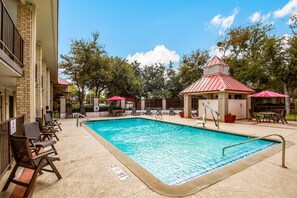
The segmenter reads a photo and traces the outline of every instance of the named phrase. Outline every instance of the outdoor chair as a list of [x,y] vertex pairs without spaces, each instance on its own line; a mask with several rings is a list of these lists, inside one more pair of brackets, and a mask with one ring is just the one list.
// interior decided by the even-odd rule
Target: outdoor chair
[[43,123],[42,118],[36,118],[36,122],[40,123],[39,124],[39,126],[41,133],[48,134],[50,134],[57,139],[58,142],[59,140],[59,139],[57,135],[56,136],[56,132],[57,132],[59,131],[52,126],[44,126]]
[[276,109],[274,112],[277,114],[274,116],[274,120],[272,121],[279,123],[277,122],[281,121],[283,125],[285,123],[288,124],[288,123],[285,117],[286,115],[286,110],[284,109]]
[[28,137],[29,141],[30,141],[32,150],[38,155],[41,148],[45,148],[51,146],[55,153],[56,154],[58,154],[54,145],[56,142],[56,141],[52,139],[52,135],[48,133],[41,133],[38,122],[32,122],[23,125],[23,130],[26,137]]
[[126,108],[122,108],[122,111],[120,112],[121,116],[126,116],[125,109]]
[[256,119],[257,122],[260,122],[261,120],[260,116],[256,114],[256,113],[251,110],[253,109],[249,109],[250,118],[249,116],[248,121],[250,121],[254,119]]
[[174,112],[174,108],[169,108],[169,115],[171,115],[175,116],[177,114]]
[[196,127],[198,124],[202,124],[203,126],[204,127],[205,127],[206,121],[206,116],[207,115],[203,114],[202,118],[197,120],[196,123]]
[[[53,162],[61,159],[54,157],[49,157],[50,153],[51,154],[55,152],[52,150],[46,151],[34,157],[32,155],[30,151],[29,141],[27,137],[23,136],[16,136],[10,135],[9,137],[11,148],[15,161],[15,165],[8,178],[2,190],[2,191],[6,191],[9,186],[11,182],[22,186],[27,188],[23,196],[24,197],[28,197],[31,189],[32,188],[39,172],[41,175],[43,171],[51,172],[55,173],[58,178],[59,179],[63,178],[62,177],[53,163]],[[28,168],[29,169],[34,170],[33,174],[28,184],[27,183],[14,179],[17,171],[18,167]],[[49,165],[52,170],[43,168]]]
[[153,114],[152,113],[150,109],[151,108],[146,108],[146,113],[144,114],[149,115]]
[[116,116],[116,113],[112,110],[114,109],[110,108],[108,109],[109,113],[108,116],[112,117]]
[[161,112],[162,109],[159,107],[157,108],[157,112]]
[[45,124],[45,126],[51,126],[55,127],[57,126],[62,132],[61,125],[60,127],[61,123],[57,122],[57,120],[52,120],[51,115],[48,113],[47,112],[44,116]]
[[85,108],[81,108],[80,110],[80,114],[84,115],[85,116],[86,116],[86,112]]
[[131,115],[138,116],[136,115],[140,115],[140,113],[136,111],[136,108],[132,108],[132,112]]

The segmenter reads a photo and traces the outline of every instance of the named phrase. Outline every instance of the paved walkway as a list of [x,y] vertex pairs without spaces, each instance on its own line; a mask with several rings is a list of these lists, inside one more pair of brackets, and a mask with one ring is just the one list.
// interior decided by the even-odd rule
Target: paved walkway
[[[119,161],[102,145],[89,134],[84,128],[75,126],[75,119],[62,120],[63,131],[58,133],[60,140],[56,145],[61,161],[55,163],[63,178],[59,181],[54,174],[48,173],[38,176],[33,193],[33,197],[94,197],[163,197],[150,189]],[[286,149],[286,161],[287,169],[281,167],[281,153],[276,154],[252,166],[213,185],[198,192],[190,197],[204,198],[219,197],[232,197],[236,198],[243,197],[296,197],[297,195],[297,123],[291,122],[287,125],[270,123],[262,123],[258,124],[254,122],[238,121],[234,124],[226,123],[220,123],[220,130],[229,131],[235,133],[239,132],[248,135],[253,135],[262,136],[267,134],[276,133],[283,135],[288,140],[296,144]],[[182,119],[178,116],[163,116],[164,120],[172,122],[190,125],[194,125],[194,120],[184,118]],[[114,164],[118,165],[129,177],[121,182],[111,169]],[[20,195],[12,194],[16,186],[11,184],[8,191],[0,193],[0,197],[20,197]],[[0,181],[1,190],[10,172],[9,170]],[[212,121],[208,121],[206,127],[210,129],[217,129]],[[20,170],[18,176],[22,174]]]

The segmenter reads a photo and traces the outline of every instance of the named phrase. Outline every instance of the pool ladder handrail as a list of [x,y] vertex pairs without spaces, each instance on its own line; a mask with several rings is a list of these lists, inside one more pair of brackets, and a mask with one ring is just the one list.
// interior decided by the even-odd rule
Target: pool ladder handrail
[[78,113],[76,115],[77,120],[76,118],[76,128],[77,126],[78,128],[79,124],[80,123],[80,127],[82,122],[80,122],[79,121],[79,118],[80,116],[84,118],[88,121],[88,118],[82,114]]
[[[205,110],[205,115],[207,115],[206,112],[207,107],[210,111],[212,115],[213,119],[215,123],[215,125],[219,130],[219,124],[220,114],[216,111],[210,107],[210,106],[203,103],[202,105],[204,106]],[[213,113],[215,113],[217,116],[217,120],[215,117]]]
[[277,136],[281,138],[282,140],[282,167],[284,168],[288,168],[285,165],[285,149],[286,141],[284,137],[278,134],[271,134],[267,135],[255,138],[251,140],[249,140],[242,142],[227,146],[222,149],[222,155],[224,155],[224,153],[225,149],[226,149],[237,146],[247,143],[252,142],[258,140],[264,139],[271,136]]

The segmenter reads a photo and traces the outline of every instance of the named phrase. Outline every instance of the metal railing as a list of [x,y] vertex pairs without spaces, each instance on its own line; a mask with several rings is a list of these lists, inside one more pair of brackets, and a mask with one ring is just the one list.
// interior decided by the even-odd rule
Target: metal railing
[[23,48],[24,42],[19,32],[9,14],[2,0],[0,0],[0,20],[1,24],[0,29],[0,48],[15,62],[20,66],[22,67],[23,65]]
[[248,143],[259,140],[264,139],[271,136],[277,136],[281,138],[282,140],[282,167],[286,168],[285,163],[285,148],[286,142],[283,136],[282,136],[278,134],[270,134],[265,136],[264,136],[252,139],[253,140],[249,140],[235,144],[228,146],[227,146],[222,149],[222,155],[226,154],[225,153],[225,149],[226,149],[237,146],[247,143]]
[[[206,109],[209,109],[212,115],[213,119],[215,123],[215,125],[219,130],[219,121],[220,117],[219,113],[215,110],[213,109],[209,106],[203,103],[202,105],[204,106],[205,110],[205,115],[208,115],[206,113]],[[214,113],[217,115],[217,118],[215,118]]]
[[84,118],[88,121],[88,118],[82,114],[78,113],[75,114],[75,115],[77,119],[76,120],[76,127],[77,127],[81,126],[82,122],[79,122],[79,117],[83,117]]
[[11,162],[11,158],[9,140],[9,135],[13,133],[16,134],[21,135],[22,133],[22,126],[24,122],[24,117],[25,116],[21,115],[2,122],[0,122],[0,176],[1,178],[3,174],[6,170],[6,169],[10,167]]

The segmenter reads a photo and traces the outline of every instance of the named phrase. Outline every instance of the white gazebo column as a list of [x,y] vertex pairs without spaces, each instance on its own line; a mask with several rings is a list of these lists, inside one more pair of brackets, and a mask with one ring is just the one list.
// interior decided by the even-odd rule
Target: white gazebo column
[[166,110],[166,98],[162,98],[162,110]]
[[141,110],[145,110],[145,98],[143,97],[141,97]]
[[60,99],[60,118],[66,118],[66,100],[65,96],[61,96]]
[[125,100],[121,100],[121,108],[125,108]]
[[99,106],[99,98],[98,97],[94,97],[94,107]]
[[224,121],[225,115],[229,113],[228,110],[228,92],[227,92],[222,91],[218,92],[218,111],[220,115],[220,121]]
[[192,96],[190,95],[186,95],[185,93],[184,98],[184,117],[187,118],[191,117],[192,101]]
[[246,115],[248,115],[247,118],[251,117],[250,116],[249,109],[251,109],[251,97],[248,96],[250,95],[243,95],[246,97],[243,99],[246,99],[246,104],[247,106],[246,111],[247,109]]

